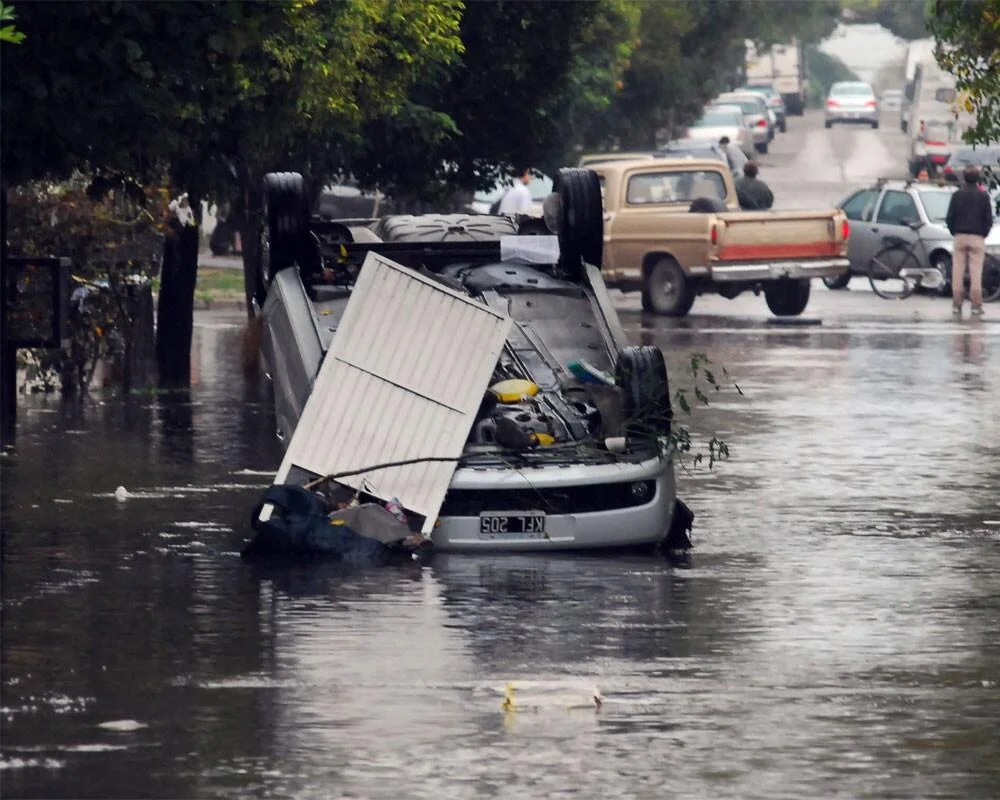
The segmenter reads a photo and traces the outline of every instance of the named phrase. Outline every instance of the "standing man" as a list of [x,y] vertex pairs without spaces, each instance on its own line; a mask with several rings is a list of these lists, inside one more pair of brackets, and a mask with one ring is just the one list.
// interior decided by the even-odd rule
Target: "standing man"
[[499,205],[498,213],[504,215],[527,214],[531,209],[532,198],[528,187],[532,180],[531,170],[527,168],[522,170],[521,174],[513,187],[506,192]]
[[980,176],[977,168],[971,165],[966,167],[963,174],[965,185],[952,194],[946,217],[947,227],[954,237],[952,278],[953,316],[961,317],[964,295],[964,277],[967,266],[969,270],[971,311],[972,316],[982,317],[982,275],[985,252],[985,239],[994,224],[989,194],[978,187]]
[[743,168],[744,176],[737,180],[735,186],[740,207],[744,210],[766,210],[771,208],[773,204],[773,194],[766,183],[757,177],[759,170],[755,161],[747,161]]

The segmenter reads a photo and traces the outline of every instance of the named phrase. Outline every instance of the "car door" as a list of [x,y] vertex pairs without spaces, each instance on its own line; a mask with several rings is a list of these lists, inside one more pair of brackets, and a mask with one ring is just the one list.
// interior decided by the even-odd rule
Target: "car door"
[[848,255],[851,271],[857,274],[865,274],[870,255],[874,252],[871,244],[873,236],[871,229],[873,214],[879,195],[878,188],[858,190],[839,205],[849,220],[850,234],[848,242]]
[[885,238],[889,236],[896,237],[912,245],[919,236],[905,223],[920,221],[920,215],[914,199],[909,192],[898,190],[885,190],[875,214],[875,222],[871,229],[873,235],[871,250],[868,255],[868,261],[883,246]]

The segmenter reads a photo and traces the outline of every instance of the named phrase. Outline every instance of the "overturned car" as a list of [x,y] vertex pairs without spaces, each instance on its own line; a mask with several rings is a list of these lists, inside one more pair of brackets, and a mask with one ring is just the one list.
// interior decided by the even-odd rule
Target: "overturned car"
[[[437,551],[554,551],[629,548],[689,549],[692,514],[676,497],[671,429],[672,415],[667,369],[659,348],[628,344],[600,272],[603,216],[597,174],[587,169],[563,169],[546,204],[545,221],[485,215],[393,215],[374,220],[333,221],[308,214],[302,177],[296,173],[271,173],[264,179],[265,219],[261,235],[259,269],[248,277],[265,370],[273,385],[275,423],[286,452],[273,484],[305,488],[323,498],[332,518],[353,505],[388,507],[402,524],[394,542],[429,540]],[[258,534],[283,510],[263,502],[253,511]]]

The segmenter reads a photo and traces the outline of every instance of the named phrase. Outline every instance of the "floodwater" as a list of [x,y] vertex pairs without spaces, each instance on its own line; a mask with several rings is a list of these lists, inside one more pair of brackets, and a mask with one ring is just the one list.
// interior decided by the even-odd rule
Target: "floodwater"
[[[3,457],[3,633],[0,774],[3,797],[279,797],[283,798],[664,797],[999,797],[1000,773],[1000,324],[950,321],[947,300],[916,297],[896,305],[853,290],[817,293],[810,310],[823,325],[772,326],[760,298],[700,298],[691,317],[672,324],[622,311],[630,336],[666,348],[678,387],[686,354],[701,350],[738,381],[745,395],[722,391],[690,420],[698,432],[718,432],[732,445],[732,460],[713,470],[680,470],[681,495],[696,513],[693,559],[682,569],[653,557],[436,557],[429,565],[354,572],[319,566],[260,571],[237,558],[252,506],[279,462],[265,387],[245,384],[238,370],[240,315],[214,312],[197,316],[194,385],[189,397],[103,398],[68,407],[53,399],[22,398],[16,453]],[[500,708],[512,680],[515,711]]]

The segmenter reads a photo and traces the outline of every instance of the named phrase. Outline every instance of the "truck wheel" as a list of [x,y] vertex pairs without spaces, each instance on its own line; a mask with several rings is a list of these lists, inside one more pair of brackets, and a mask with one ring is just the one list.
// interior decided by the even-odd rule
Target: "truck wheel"
[[554,188],[560,199],[559,224],[560,266],[575,280],[582,280],[584,273],[582,262],[586,262],[600,269],[602,261],[603,239],[603,206],[599,178],[593,170],[581,168],[562,168],[557,175]]
[[849,268],[839,275],[832,277],[825,277],[822,279],[827,288],[833,290],[839,290],[847,287],[852,276]]
[[301,174],[292,172],[266,174],[263,181],[263,227],[260,246],[258,294],[258,305],[263,306],[264,298],[276,273],[294,265],[307,241],[309,215],[304,184]]
[[695,298],[695,292],[683,270],[674,258],[666,257],[659,260],[647,270],[643,280],[642,299],[643,310],[666,316],[677,317],[685,316],[690,310]]
[[619,351],[616,366],[616,382],[622,390],[624,409],[626,435],[631,438],[648,439],[669,435],[673,416],[670,397],[668,374],[662,352],[657,346],[628,346]]
[[809,301],[811,285],[809,279],[786,279],[770,282],[765,288],[765,300],[770,310],[777,316],[798,316],[803,312]]

